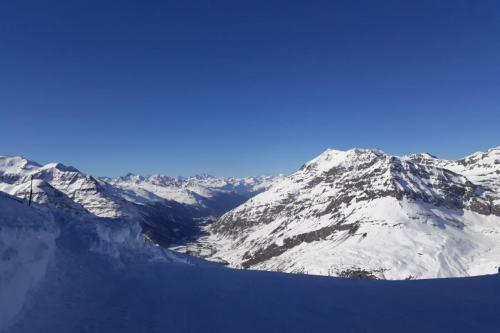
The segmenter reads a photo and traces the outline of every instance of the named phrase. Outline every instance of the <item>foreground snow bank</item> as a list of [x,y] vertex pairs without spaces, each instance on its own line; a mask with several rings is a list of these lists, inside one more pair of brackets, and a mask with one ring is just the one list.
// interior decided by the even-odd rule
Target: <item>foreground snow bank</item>
[[500,278],[496,276],[469,278],[408,281],[364,281],[312,276],[291,275],[269,272],[241,271],[167,263],[152,263],[119,269],[103,266],[95,258],[82,264],[75,261],[65,273],[53,272],[45,285],[34,297],[34,303],[8,332],[192,332],[497,332],[500,324],[499,307]]
[[[45,206],[36,204],[29,206],[22,200],[0,192],[0,331],[7,329],[21,316],[23,309],[30,307],[29,303],[38,300],[32,295],[40,292],[47,283],[69,282],[67,274],[72,274],[71,265],[84,268],[83,274],[91,281],[93,274],[108,268],[112,270],[133,266],[132,262],[175,262],[185,265],[191,264],[188,258],[154,246],[143,238],[139,224],[130,220],[118,220],[95,218],[69,214],[59,211],[52,211]],[[94,259],[98,259],[102,267],[84,266]],[[33,325],[32,330],[37,331]]]
[[57,229],[51,214],[28,207],[25,203],[18,199],[7,195],[0,192],[0,330],[5,329],[19,312],[25,303],[28,293],[38,285],[45,275],[49,262],[55,251],[55,239],[57,235]]

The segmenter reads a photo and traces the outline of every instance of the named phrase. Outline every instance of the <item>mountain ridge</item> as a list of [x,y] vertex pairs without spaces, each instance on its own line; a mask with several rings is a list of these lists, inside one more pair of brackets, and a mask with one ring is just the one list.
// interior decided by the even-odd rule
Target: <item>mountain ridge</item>
[[[209,228],[210,234],[202,242],[216,245],[209,258],[228,262],[231,267],[343,276],[359,276],[394,279],[463,276],[495,272],[500,264],[500,248],[496,245],[500,239],[500,205],[497,185],[500,179],[500,160],[496,147],[485,153],[476,153],[457,161],[438,160],[429,154],[412,155],[399,157],[387,154],[377,149],[354,149],[343,151],[329,149],[305,164],[295,173],[275,183],[266,191],[252,198],[242,205],[225,214]],[[482,255],[487,264],[474,259]],[[464,163],[459,161],[472,161],[461,168]]]
[[251,196],[265,188],[273,181],[273,177],[221,178],[200,175],[186,178],[155,175],[147,177],[130,174],[114,178],[89,176],[74,167],[55,162],[42,165],[25,158],[16,156],[0,156],[0,191],[22,198],[28,198],[33,178],[33,201],[45,204],[55,209],[64,209],[77,214],[89,214],[99,218],[122,219],[133,219],[143,226],[145,235],[155,242],[165,245],[195,236],[199,231],[199,220],[219,215],[243,202]]

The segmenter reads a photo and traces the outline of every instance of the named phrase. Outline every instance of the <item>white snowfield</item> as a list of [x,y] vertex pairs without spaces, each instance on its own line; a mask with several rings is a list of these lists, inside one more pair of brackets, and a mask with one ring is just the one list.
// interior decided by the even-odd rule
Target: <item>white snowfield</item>
[[211,255],[212,259],[227,261],[231,267],[322,275],[367,277],[385,279],[417,279],[470,276],[496,273],[500,264],[500,146],[483,153],[477,153],[458,161],[439,160],[427,154],[412,155],[403,157],[391,156],[377,150],[354,149],[347,151],[328,150],[302,167],[298,172],[275,183],[271,188],[224,215],[211,228],[211,234],[199,241],[215,245],[216,252]]
[[[120,220],[118,224],[114,221],[75,215],[65,211],[53,210],[46,205],[34,204],[30,207],[26,201],[0,191],[0,331],[10,326],[16,319],[30,297],[40,286],[51,269],[59,269],[60,261],[82,259],[77,255],[90,256],[89,253],[97,254],[114,261],[108,263],[117,266],[124,265],[127,257],[131,256],[135,260],[147,262],[176,262],[189,265],[190,259],[152,245],[143,239],[139,225],[131,220]],[[29,331],[38,331],[38,326],[31,326]],[[84,259],[80,262],[74,263],[78,266],[85,265]],[[92,266],[86,274],[93,275]],[[197,261],[191,258],[192,263]]]
[[500,325],[499,306],[500,275],[473,278],[407,281],[377,281],[345,279],[266,272],[233,270],[157,247],[142,238],[137,224],[129,220],[113,220],[73,214],[69,211],[57,210],[57,217],[47,205],[34,204],[30,208],[25,201],[0,193],[0,332],[11,333],[52,332],[56,333],[77,332],[97,333],[184,332],[497,332]]
[[38,285],[45,275],[48,264],[54,254],[57,231],[52,215],[48,211],[29,209],[25,202],[0,192],[0,331],[7,326],[22,308],[29,292]]

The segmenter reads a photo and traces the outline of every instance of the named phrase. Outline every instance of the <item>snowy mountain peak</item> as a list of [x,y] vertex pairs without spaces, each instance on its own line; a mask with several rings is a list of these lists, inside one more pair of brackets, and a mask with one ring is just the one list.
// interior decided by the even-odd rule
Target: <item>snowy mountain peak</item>
[[[498,185],[499,167],[489,155],[464,166],[458,161],[439,160],[426,154],[419,154],[399,157],[386,154],[378,150],[366,149],[353,149],[348,151],[328,150],[306,164],[297,172],[278,181],[267,190],[222,216],[211,228],[212,234],[202,241],[217,244],[216,251],[211,256],[215,259],[228,261],[231,266],[291,272],[302,272],[325,275],[358,276],[395,279],[474,275],[480,272],[495,272],[500,258],[500,207]],[[478,169],[476,165],[483,165],[489,160],[488,168],[483,166]],[[474,260],[480,256],[482,261]]]
[[308,171],[315,170],[321,172],[325,172],[337,167],[346,167],[355,163],[358,161],[369,159],[373,157],[385,156],[384,152],[377,149],[365,149],[355,148],[347,151],[344,151],[332,149],[328,149],[317,157],[305,164],[301,169]]
[[413,160],[424,160],[431,159],[429,160],[436,159],[437,159],[437,157],[427,152],[423,152],[423,153],[412,154],[403,156],[403,158]]
[[486,166],[495,168],[500,169],[500,147],[495,147],[497,148],[492,148],[485,152],[477,152],[460,160],[457,161],[457,163],[467,166],[473,164],[481,166]]
[[143,176],[131,173],[127,173],[126,175],[118,177],[119,180],[126,181],[139,182],[144,181],[145,178]]
[[0,175],[5,174],[14,174],[28,172],[36,169],[42,166],[37,163],[29,160],[22,157],[16,156],[0,156]]
[[181,177],[173,177],[159,174],[155,174],[147,178],[146,181],[156,185],[165,186],[175,185],[179,185],[183,182],[185,178]]
[[64,172],[76,172],[80,173],[80,171],[74,167],[72,166],[67,166],[61,163],[57,162],[51,162],[53,163],[49,163],[41,167],[41,170],[56,169],[59,171]]

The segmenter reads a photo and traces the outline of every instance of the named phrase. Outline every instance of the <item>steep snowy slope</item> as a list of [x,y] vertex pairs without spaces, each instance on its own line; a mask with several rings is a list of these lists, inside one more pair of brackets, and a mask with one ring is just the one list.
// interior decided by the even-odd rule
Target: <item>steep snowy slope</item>
[[27,206],[27,202],[0,192],[0,331],[6,327],[19,312],[24,305],[28,295],[43,279],[49,263],[55,252],[55,240],[58,234],[56,225],[53,217],[49,210],[37,209]]
[[[96,257],[103,258],[109,261],[100,263],[115,267],[126,264],[128,260],[136,262],[177,262],[185,264],[189,261],[196,263],[196,259],[189,259],[155,246],[142,236],[140,225],[129,219],[115,219],[97,218],[90,215],[75,215],[73,211],[38,203],[29,206],[27,201],[0,192],[0,331],[13,323],[19,315],[23,307],[27,306],[30,297],[43,283],[47,283],[47,275],[55,272],[64,275],[69,273],[66,265],[72,263],[79,267],[88,263],[89,258]],[[88,277],[95,273],[92,266],[85,266],[89,271],[82,273]],[[54,282],[58,284],[63,276],[59,276]],[[35,325],[29,330],[40,330]]]
[[485,276],[476,278],[420,281],[365,281],[227,269],[157,247],[142,238],[137,224],[130,220],[83,217],[62,213],[56,220],[45,205],[27,206],[27,202],[0,193],[0,333],[69,332],[106,333],[171,332],[402,332],[496,332],[500,324],[498,313],[500,276]]
[[[274,184],[269,190],[254,197],[241,206],[223,215],[211,228],[212,234],[201,241],[216,245],[217,252],[211,258],[224,260],[234,267],[328,275],[394,279],[410,279],[475,275],[496,272],[500,264],[500,215],[491,196],[497,197],[498,155],[495,150],[456,162],[427,162],[437,160],[428,155],[416,155],[400,158],[375,150],[354,149],[345,152],[329,150],[303,166],[298,172]],[[448,166],[465,165],[463,169]],[[474,165],[481,165],[480,173]]]

